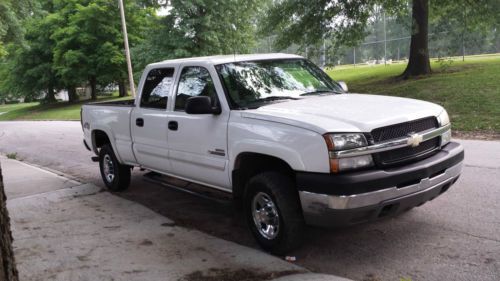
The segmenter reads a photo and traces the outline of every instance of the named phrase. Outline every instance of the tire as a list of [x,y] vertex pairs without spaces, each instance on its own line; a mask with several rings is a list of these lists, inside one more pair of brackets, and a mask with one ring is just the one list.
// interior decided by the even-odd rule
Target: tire
[[[302,242],[305,225],[297,190],[292,180],[287,176],[277,172],[264,172],[253,177],[249,180],[246,186],[244,200],[244,205],[245,217],[253,235],[261,247],[265,250],[277,255],[284,255],[300,246]],[[263,205],[267,205],[265,214],[256,210],[261,210]],[[277,227],[264,229],[266,225],[275,225],[278,221]]]
[[99,152],[99,163],[101,176],[107,188],[112,191],[122,191],[128,188],[130,183],[131,174],[131,170],[129,166],[123,165],[119,163],[110,144],[105,144],[107,145],[102,146]]

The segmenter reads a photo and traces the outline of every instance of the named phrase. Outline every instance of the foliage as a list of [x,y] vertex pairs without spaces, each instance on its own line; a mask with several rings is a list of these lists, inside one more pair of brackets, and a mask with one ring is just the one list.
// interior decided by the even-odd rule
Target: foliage
[[15,152],[11,153],[6,154],[7,158],[10,159],[16,159],[17,157],[17,153]]
[[[321,45],[324,40],[328,41],[327,47],[333,57],[339,55],[342,48],[346,46],[351,47],[358,45],[366,36],[370,28],[381,29],[376,27],[380,22],[381,9],[386,13],[390,21],[396,21],[403,24],[403,30],[394,32],[406,31],[408,36],[412,22],[410,1],[404,0],[365,0],[361,1],[339,0],[323,0],[319,1],[297,0],[280,0],[274,2],[267,16],[262,22],[261,29],[262,34],[269,36],[276,35],[275,46],[282,49],[294,44],[300,45],[302,51],[311,46],[317,51],[322,51],[316,46]],[[490,29],[499,22],[500,5],[498,0],[466,1],[442,0],[444,1],[430,1],[431,23],[435,26],[463,26],[463,17],[465,12],[468,21],[468,25],[471,31]],[[375,40],[381,40],[380,35],[375,33]],[[456,37],[451,40],[460,42]],[[434,32],[440,32],[438,27]]]
[[443,68],[438,61],[432,63],[434,75],[414,80],[397,80],[393,78],[404,70],[405,65],[401,64],[351,67],[339,68],[327,73],[335,79],[346,81],[351,93],[367,93],[388,95],[419,99],[437,103],[445,107],[448,111],[453,124],[453,129],[460,131],[483,132],[500,132],[500,96],[498,92],[498,78],[500,74],[500,56],[475,56],[467,57],[464,63],[456,57],[452,65]]
[[20,42],[23,34],[23,30],[21,21],[28,15],[33,8],[30,0],[2,0],[0,3],[0,58],[7,54],[5,47],[5,44],[9,42]]
[[[126,79],[126,69],[123,48],[123,41],[118,6],[115,0],[39,0],[34,2],[37,8],[29,19],[25,20],[23,24],[26,31],[23,37],[24,41],[19,42],[9,47],[10,54],[0,69],[0,73],[5,74],[0,82],[0,93],[11,98],[26,97],[30,100],[44,95],[49,102],[55,101],[54,94],[57,90],[69,89],[71,99],[75,94],[76,87],[89,83],[93,88],[92,97],[96,96],[97,84],[106,85],[113,83],[120,83]],[[129,40],[132,45],[140,42],[147,24],[148,19],[154,11],[146,5],[148,1],[138,0],[136,1],[127,1],[126,9]]]
[[[56,41],[54,52],[55,69],[60,77],[69,84],[77,85],[87,80],[92,89],[92,96],[95,100],[97,83],[105,85],[115,81],[123,80],[126,76],[125,60],[123,52],[123,37],[121,31],[121,25],[118,8],[114,0],[66,0],[59,2],[57,7],[59,20],[64,23],[57,28],[51,37]],[[126,6],[128,18],[128,24],[132,27],[139,26],[147,15],[147,10],[139,9],[131,2]],[[130,28],[130,38],[133,43],[136,28]]]
[[154,27],[148,32],[144,43],[134,48],[133,55],[136,59],[134,63],[137,69],[142,69],[146,64],[156,61],[175,58],[208,55],[240,53],[245,53],[250,51],[255,39],[255,18],[261,6],[261,0],[226,0],[222,1],[202,0],[192,1],[170,0],[170,13],[163,17],[156,17]]

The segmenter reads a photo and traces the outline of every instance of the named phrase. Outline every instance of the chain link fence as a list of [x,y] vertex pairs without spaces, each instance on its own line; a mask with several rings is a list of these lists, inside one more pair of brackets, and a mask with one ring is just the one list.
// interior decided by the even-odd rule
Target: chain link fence
[[[295,53],[306,57],[317,64],[323,67],[332,67],[340,65],[364,65],[389,64],[401,62],[405,62],[408,60],[411,37],[409,32],[400,32],[399,36],[390,37],[379,31],[380,34],[369,34],[364,42],[355,47],[342,46],[338,48],[334,48],[334,42],[330,42],[326,40],[320,45],[303,48],[293,45],[284,50],[278,50],[273,47],[273,37],[269,37],[261,40],[254,52],[259,53],[284,52],[289,53]],[[429,36],[429,54],[432,59],[439,60],[462,59],[467,60],[467,56],[500,53],[500,30],[494,29],[488,31],[474,32],[463,32],[463,28],[458,27],[454,30],[448,30],[430,33]]]

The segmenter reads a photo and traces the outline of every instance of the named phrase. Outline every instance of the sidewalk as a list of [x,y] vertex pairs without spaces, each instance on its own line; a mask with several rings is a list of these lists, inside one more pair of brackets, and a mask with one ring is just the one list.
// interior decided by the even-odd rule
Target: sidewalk
[[334,276],[309,273],[306,269],[267,254],[261,251],[216,238],[200,232],[176,226],[174,222],[152,211],[141,205],[118,197],[92,184],[83,184],[15,160],[0,158],[4,179],[14,239],[14,248],[21,280],[206,280],[269,280],[277,277],[279,281],[304,280],[347,280]]

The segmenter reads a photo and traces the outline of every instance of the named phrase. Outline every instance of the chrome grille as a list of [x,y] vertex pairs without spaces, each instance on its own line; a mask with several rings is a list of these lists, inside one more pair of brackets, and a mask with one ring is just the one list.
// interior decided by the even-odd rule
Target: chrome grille
[[[441,138],[437,137],[421,143],[415,147],[405,147],[373,154],[376,165],[383,167],[419,159],[428,156],[439,147]],[[375,129],[371,132],[370,141],[376,144],[382,142],[405,137],[413,133],[419,133],[431,129],[438,128],[438,123],[436,117],[429,117],[421,119]]]

